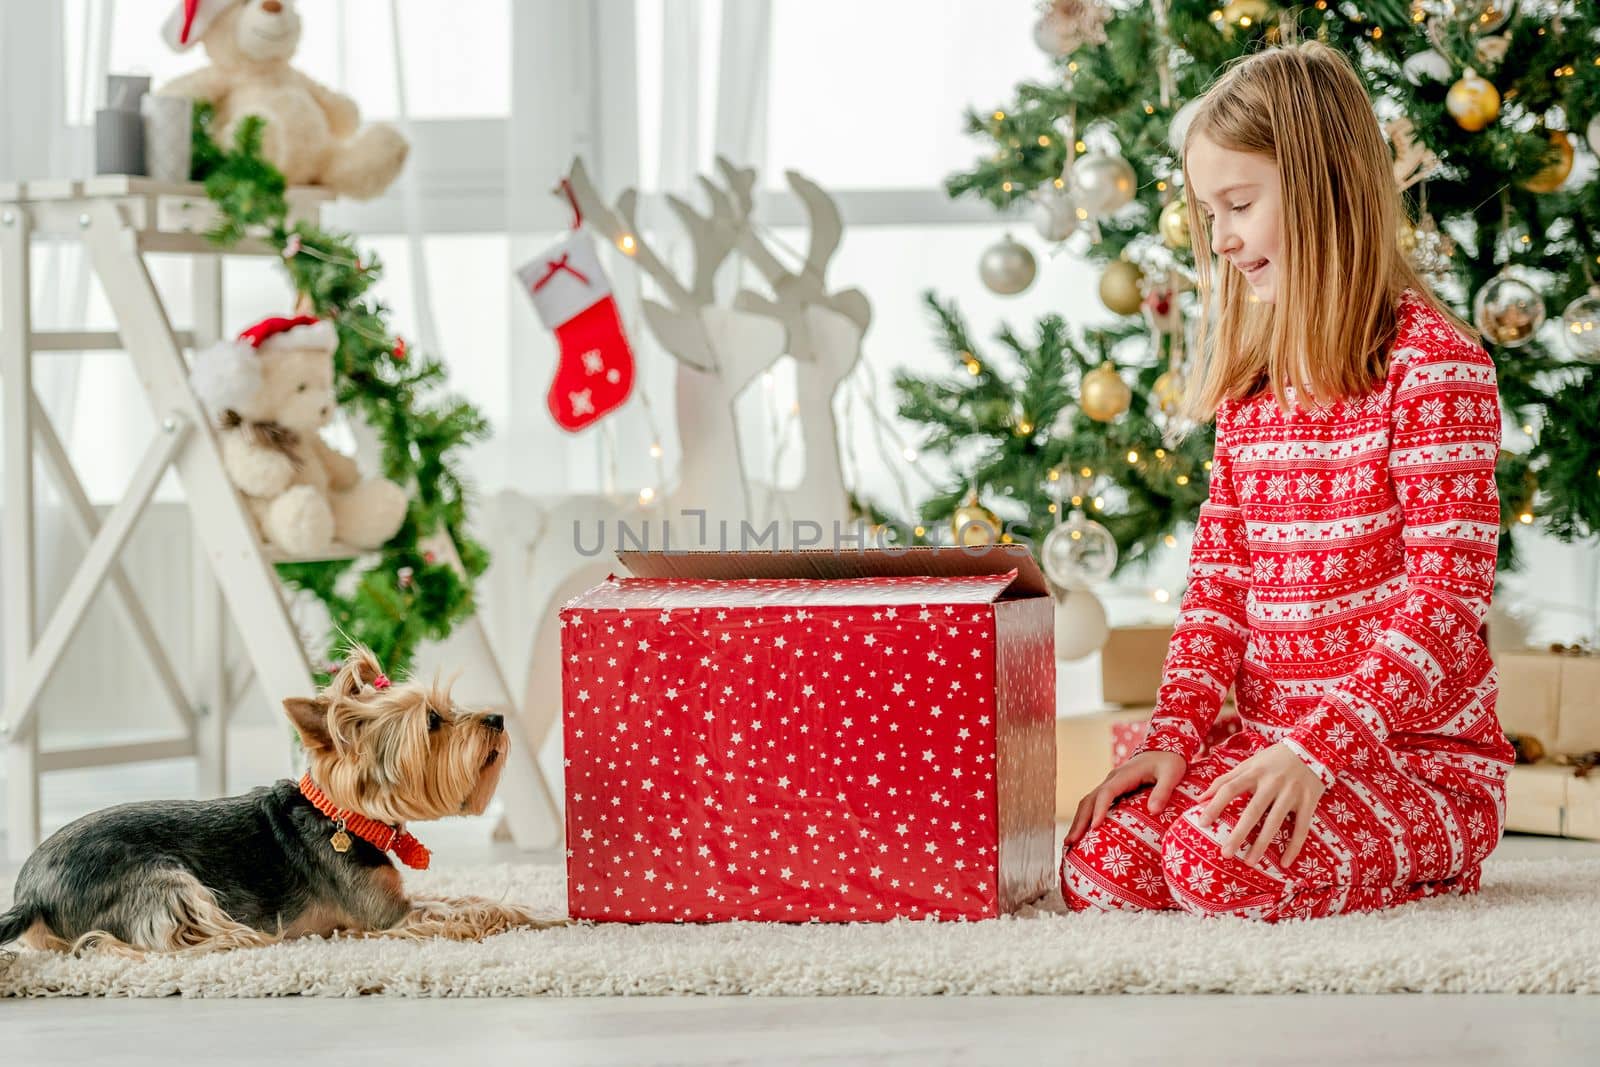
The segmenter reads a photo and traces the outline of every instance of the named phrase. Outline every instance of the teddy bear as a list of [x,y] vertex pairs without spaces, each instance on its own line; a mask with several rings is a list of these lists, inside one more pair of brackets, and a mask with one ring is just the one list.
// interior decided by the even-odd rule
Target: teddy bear
[[357,105],[349,98],[322,85],[289,65],[301,38],[301,21],[294,0],[184,0],[162,28],[169,45],[180,51],[202,42],[212,65],[180,77],[162,87],[158,93],[207,102],[214,106],[213,128],[221,145],[231,145],[239,122],[253,114],[266,120],[261,147],[265,158],[281,171],[290,185],[319,185],[347,197],[367,200],[382,193],[397,176],[409,153],[408,141],[393,127],[379,122],[362,126]]
[[197,352],[189,379],[199,399],[214,416],[224,468],[241,493],[263,539],[292,556],[317,556],[339,545],[361,550],[376,549],[399,530],[407,510],[406,493],[394,482],[380,478],[363,479],[355,461],[331,448],[319,434],[336,413],[333,368],[337,336],[332,324],[309,315],[289,318],[269,318],[243,331],[235,341],[216,344]]

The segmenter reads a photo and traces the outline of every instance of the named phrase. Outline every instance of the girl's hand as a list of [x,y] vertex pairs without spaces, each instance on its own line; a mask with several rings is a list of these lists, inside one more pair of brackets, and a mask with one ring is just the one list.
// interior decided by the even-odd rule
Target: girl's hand
[[1326,787],[1320,778],[1286,745],[1279,743],[1266,748],[1215,779],[1199,799],[1208,803],[1198,818],[1202,827],[1211,826],[1230,802],[1241,795],[1252,797],[1221,849],[1226,856],[1238,856],[1259,822],[1262,827],[1244,861],[1254,866],[1262,857],[1267,847],[1291,813],[1295,816],[1294,831],[1282,854],[1281,865],[1287,868],[1298,854],[1310,829],[1312,814]]
[[1080,801],[1066,837],[1067,844],[1073,844],[1086,833],[1098,826],[1116,798],[1147,784],[1154,784],[1148,802],[1148,810],[1155,815],[1164,808],[1187,770],[1187,760],[1175,753],[1151,750],[1135,755],[1111,771],[1102,783]]

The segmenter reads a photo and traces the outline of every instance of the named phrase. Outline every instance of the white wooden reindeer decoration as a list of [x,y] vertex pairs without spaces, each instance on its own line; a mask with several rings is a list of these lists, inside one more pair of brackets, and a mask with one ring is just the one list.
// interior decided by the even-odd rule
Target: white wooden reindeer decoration
[[733,409],[739,395],[782,354],[784,325],[763,311],[715,306],[715,273],[748,229],[749,197],[736,215],[736,202],[702,176],[700,181],[711,202],[710,214],[701,215],[675,195],[666,200],[690,237],[695,259],[693,283],[686,288],[642,236],[636,223],[636,193],[629,188],[619,197],[615,211],[606,206],[578,159],[569,173],[569,183],[588,223],[626,253],[646,275],[655,280],[672,307],[644,298],[644,319],[657,340],[677,361],[675,401],[682,453],[680,479],[670,498],[682,508],[702,509],[712,518],[737,522],[751,515],[748,483]]
[[[829,293],[826,281],[827,265],[839,247],[843,226],[836,202],[816,184],[794,170],[786,172],[787,181],[808,214],[810,233],[808,251],[798,271],[790,271],[775,257],[751,226],[742,227],[739,248],[772,288],[772,299],[746,289],[734,301],[738,308],[771,316],[785,324],[789,355],[795,362],[797,407],[804,444],[802,480],[798,486],[781,494],[789,518],[814,521],[831,532],[831,522],[848,517],[848,492],[845,486],[833,402],[838,389],[860,361],[862,339],[872,317],[866,294],[854,288]],[[752,211],[753,171],[739,169],[720,156],[717,163],[733,196],[738,217],[748,218]]]

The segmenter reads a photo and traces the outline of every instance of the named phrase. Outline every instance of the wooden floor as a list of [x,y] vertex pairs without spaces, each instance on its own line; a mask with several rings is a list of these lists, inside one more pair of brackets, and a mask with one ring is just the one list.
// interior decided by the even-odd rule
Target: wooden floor
[[[1412,996],[1330,997],[840,998],[836,999],[695,998],[490,1001],[299,1000],[245,1001],[0,1001],[0,1065],[106,1064],[127,1067],[189,1063],[307,1067],[421,1063],[602,1064],[1012,1064],[1037,1062],[1188,1065],[1449,1063],[1454,1065],[1600,1063],[1600,999],[1586,997]],[[134,798],[189,795],[194,785],[190,765],[177,761],[105,772],[70,772],[52,776],[43,798],[47,831],[88,810]],[[487,818],[429,825],[426,839],[441,864],[523,860],[553,862],[559,856],[530,856],[490,839]],[[285,739],[272,729],[236,741],[235,773],[250,782],[269,777]],[[1600,856],[1600,844],[1513,835],[1500,845],[1504,856]],[[17,865],[0,862],[0,900],[6,899]]]
[[34,1002],[0,1003],[5,1062],[33,1066],[113,1062],[121,1067],[165,1067],[177,1063],[311,1067],[409,1064],[813,1064],[852,1063],[932,1065],[1069,1063],[1200,1067],[1215,1064],[1379,1065],[1445,1063],[1461,1067],[1491,1064],[1593,1064],[1600,1035],[1600,1006],[1591,998],[1443,997],[1149,997],[764,1000],[731,998],[540,1001],[296,1001]]

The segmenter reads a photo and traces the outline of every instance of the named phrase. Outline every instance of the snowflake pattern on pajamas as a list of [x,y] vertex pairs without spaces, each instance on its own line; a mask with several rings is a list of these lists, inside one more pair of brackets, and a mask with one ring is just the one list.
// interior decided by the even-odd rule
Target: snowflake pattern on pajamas
[[[1189,576],[1150,727],[1139,749],[1180,753],[1190,765],[1167,811],[1152,817],[1143,790],[1120,799],[1100,826],[1063,853],[1062,892],[1073,908],[1165,908],[1272,919],[1381,908],[1441,892],[1474,892],[1482,860],[1497,843],[1504,824],[1506,774],[1514,756],[1495,715],[1498,679],[1481,631],[1495,577],[1500,512],[1494,470],[1500,439],[1500,413],[1492,359],[1412,292],[1402,298],[1388,375],[1372,393],[1318,408],[1281,411],[1269,391],[1225,403],[1219,411],[1210,493],[1195,530]],[[1255,868],[1220,851],[1248,797],[1237,798],[1214,827],[1199,828],[1195,801],[1213,778],[1277,741],[1288,744],[1327,785],[1305,846],[1288,871],[1278,865],[1287,827]],[[1202,742],[1231,686],[1245,729],[1201,758]]]

